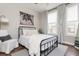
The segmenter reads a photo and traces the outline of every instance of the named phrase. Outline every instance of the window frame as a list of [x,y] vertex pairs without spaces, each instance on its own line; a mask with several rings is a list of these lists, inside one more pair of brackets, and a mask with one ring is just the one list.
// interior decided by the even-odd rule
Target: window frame
[[[52,10],[47,13],[50,14],[54,12],[56,12],[58,15],[58,11],[56,7],[55,9]],[[48,24],[47,29],[47,33],[50,34],[57,34],[57,30],[56,31],[56,33],[49,33],[48,30],[49,32],[48,28],[49,26],[48,19],[47,17],[47,26]],[[56,29],[57,29],[57,17],[56,19]],[[46,16],[48,17],[48,15]],[[58,16],[57,14],[56,16]]]

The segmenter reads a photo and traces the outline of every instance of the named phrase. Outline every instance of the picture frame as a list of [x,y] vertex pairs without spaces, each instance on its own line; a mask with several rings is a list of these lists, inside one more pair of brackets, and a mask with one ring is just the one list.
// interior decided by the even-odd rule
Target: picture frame
[[25,13],[21,11],[20,12],[20,25],[34,25],[34,16],[27,13]]

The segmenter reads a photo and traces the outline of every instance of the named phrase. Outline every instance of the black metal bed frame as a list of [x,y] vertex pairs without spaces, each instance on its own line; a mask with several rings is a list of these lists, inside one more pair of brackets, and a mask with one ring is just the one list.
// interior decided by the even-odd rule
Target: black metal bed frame
[[[47,38],[43,40],[40,42],[40,56],[47,56],[49,53],[52,52],[55,48],[58,47],[58,36],[54,36],[54,37]],[[22,28],[26,26],[21,26],[18,28],[18,40],[20,36],[20,33],[19,32],[20,32],[20,29],[22,31]],[[48,40],[52,38],[53,40],[50,41],[48,41],[49,42],[43,43],[45,40]],[[35,27],[26,27],[26,28],[35,28],[36,29]],[[44,46],[44,50],[42,50],[42,46]],[[50,46],[48,47],[48,44],[50,44]],[[54,40],[57,40],[53,43]],[[47,46],[47,49],[45,49],[46,46]],[[22,35],[23,33],[21,33]],[[56,37],[56,39],[54,39]],[[36,55],[34,55],[35,57]],[[42,43],[43,43],[43,44]]]
[[[40,56],[46,56],[51,52],[57,47],[58,47],[58,36],[54,36],[57,38],[55,39],[53,38],[55,37],[52,37],[42,40],[40,44]],[[51,38],[54,39],[54,40],[49,41],[43,44],[42,43],[43,41],[51,39]],[[42,46],[44,46],[44,50],[42,52]],[[45,46],[47,46],[47,49],[45,49]],[[54,43],[52,42],[55,40],[56,40]],[[48,44],[50,44],[49,48],[48,45]]]

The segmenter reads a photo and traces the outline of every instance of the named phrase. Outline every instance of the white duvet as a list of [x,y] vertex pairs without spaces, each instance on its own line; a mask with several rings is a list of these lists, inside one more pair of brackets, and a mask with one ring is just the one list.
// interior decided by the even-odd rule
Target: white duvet
[[29,54],[32,55],[38,55],[39,57],[40,53],[40,45],[41,41],[47,38],[54,37],[52,35],[48,35],[40,34],[34,34],[36,35],[26,36],[22,36],[19,41],[20,43],[21,44],[28,48],[29,50]]
[[53,36],[47,35],[40,34],[36,35],[32,35],[30,38],[30,42],[29,40],[30,44],[29,49],[29,54],[32,55],[40,55],[40,45],[41,41],[47,38],[51,37]]

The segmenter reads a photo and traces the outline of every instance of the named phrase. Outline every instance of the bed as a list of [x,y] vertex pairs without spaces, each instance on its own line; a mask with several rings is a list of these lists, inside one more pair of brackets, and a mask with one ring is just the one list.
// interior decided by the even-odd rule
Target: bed
[[[27,48],[29,52],[29,55],[37,56],[41,55],[39,56],[46,56],[53,50],[57,47],[58,47],[58,36],[56,35],[51,35],[39,34],[36,29],[35,27],[31,27],[21,26],[18,28],[18,34],[19,44],[20,44]],[[27,35],[28,33],[29,35]],[[29,34],[29,33],[30,33],[31,34]]]

